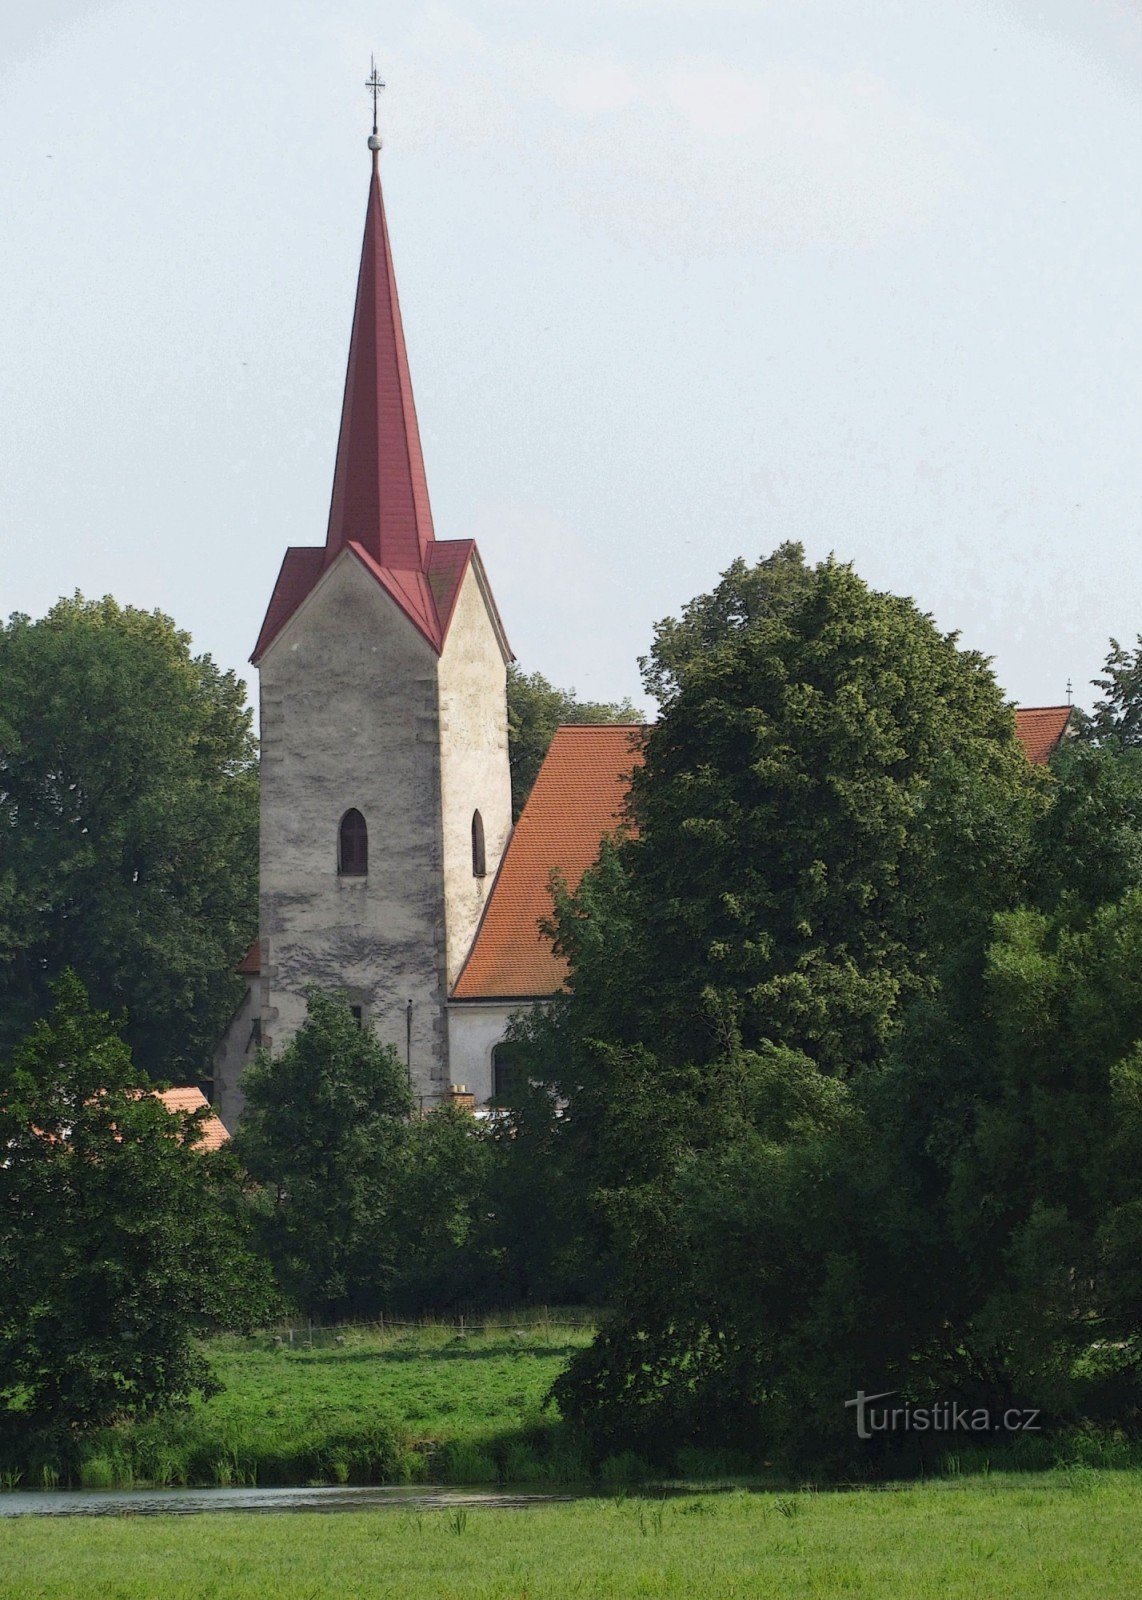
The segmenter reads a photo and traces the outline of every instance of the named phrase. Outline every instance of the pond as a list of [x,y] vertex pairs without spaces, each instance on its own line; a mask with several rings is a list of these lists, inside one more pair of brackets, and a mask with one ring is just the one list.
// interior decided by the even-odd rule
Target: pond
[[379,1508],[417,1510],[475,1506],[515,1509],[576,1498],[568,1493],[536,1493],[404,1485],[389,1486],[182,1488],[110,1491],[66,1490],[18,1491],[0,1493],[0,1516],[99,1516],[193,1514],[222,1511],[276,1512],[299,1511],[337,1512]]

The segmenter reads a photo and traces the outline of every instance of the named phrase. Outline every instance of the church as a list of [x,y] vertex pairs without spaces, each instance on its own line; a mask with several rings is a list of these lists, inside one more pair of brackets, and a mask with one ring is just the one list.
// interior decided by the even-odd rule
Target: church
[[[247,991],[214,1057],[215,1103],[230,1130],[242,1114],[241,1074],[260,1045],[280,1051],[303,1022],[307,985],[343,991],[359,1020],[399,1052],[417,1103],[426,1107],[458,1094],[482,1104],[495,1096],[504,1064],[499,1050],[512,1012],[558,992],[566,970],[538,925],[550,913],[553,870],[573,889],[622,815],[628,775],[639,758],[639,729],[614,725],[560,728],[518,822],[512,827],[506,692],[511,647],[476,543],[435,535],[379,175],[380,141],[373,130],[371,175],[325,544],[287,548],[251,659],[260,676],[261,758],[259,937],[241,965]],[[1045,761],[1068,729],[1068,706],[1019,710],[1018,728],[1031,761]]]

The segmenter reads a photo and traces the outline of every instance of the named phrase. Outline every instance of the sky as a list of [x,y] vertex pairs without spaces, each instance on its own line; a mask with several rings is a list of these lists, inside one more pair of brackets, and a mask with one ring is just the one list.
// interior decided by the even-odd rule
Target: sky
[[324,542],[369,168],[369,54],[384,74],[382,175],[437,536],[477,539],[520,666],[593,698],[642,697],[638,667],[656,621],[711,587],[728,564],[800,539],[814,560],[833,552],[875,586],[904,594],[991,658],[1004,691],[1021,704],[1088,703],[1111,635],[1131,644],[1142,629],[1142,206],[1142,11],[1122,0],[532,0],[406,0],[399,6],[344,0],[197,0],[192,8],[121,0],[45,0],[6,11],[0,42],[0,613],[40,613],[74,590],[168,612],[217,661],[255,683],[248,660],[285,546]]

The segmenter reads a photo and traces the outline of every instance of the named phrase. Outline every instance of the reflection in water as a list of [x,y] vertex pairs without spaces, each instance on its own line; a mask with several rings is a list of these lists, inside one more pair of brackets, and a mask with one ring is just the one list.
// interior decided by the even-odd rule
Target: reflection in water
[[283,1487],[190,1489],[184,1488],[129,1491],[54,1490],[0,1493],[0,1517],[25,1515],[64,1516],[187,1514],[220,1511],[313,1511],[332,1512],[379,1508],[400,1509],[430,1509],[463,1506],[521,1509],[534,1505],[575,1498],[569,1494],[504,1492],[402,1485],[394,1486]]

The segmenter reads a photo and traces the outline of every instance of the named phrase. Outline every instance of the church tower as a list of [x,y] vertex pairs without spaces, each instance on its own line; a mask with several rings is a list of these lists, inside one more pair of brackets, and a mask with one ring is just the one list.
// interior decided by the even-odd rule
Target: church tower
[[304,1019],[306,985],[342,990],[382,1039],[407,1059],[413,1092],[426,1104],[450,1091],[446,1002],[472,940],[511,828],[506,702],[507,642],[475,542],[435,538],[379,174],[379,140],[374,129],[370,185],[327,533],[324,546],[287,549],[252,659],[259,671],[261,719],[260,943],[246,1011],[235,1020],[251,1039],[226,1041],[218,1060],[222,1115],[232,1125],[242,1101],[235,1082],[255,1039],[279,1051]]

